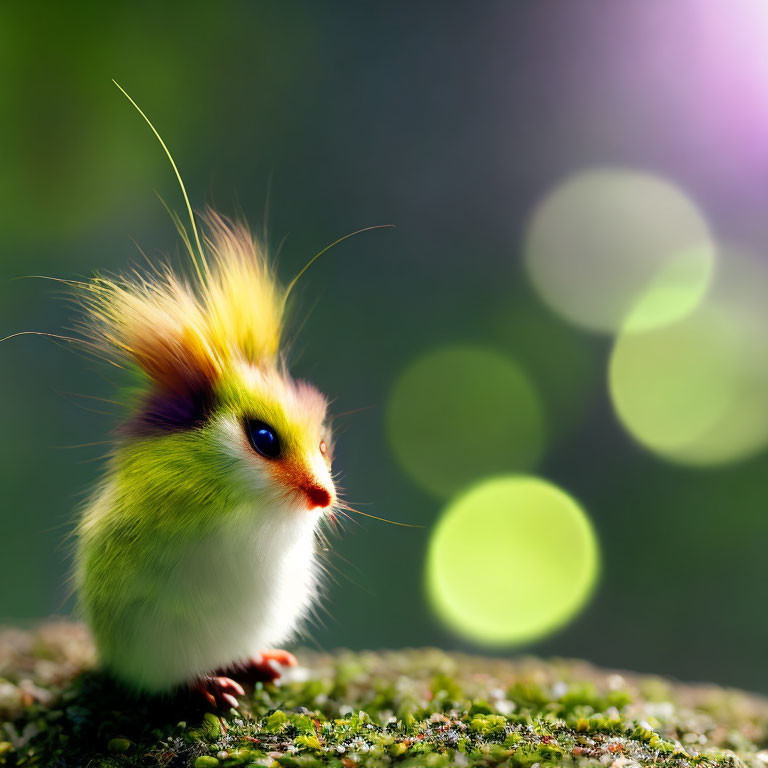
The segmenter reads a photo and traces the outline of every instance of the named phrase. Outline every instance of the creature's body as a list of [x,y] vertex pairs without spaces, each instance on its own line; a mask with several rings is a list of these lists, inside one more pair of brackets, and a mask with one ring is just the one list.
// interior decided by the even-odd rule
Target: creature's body
[[330,470],[330,443],[324,398],[310,385],[290,379],[281,356],[281,333],[286,292],[277,284],[261,250],[245,228],[209,214],[205,251],[193,282],[183,282],[168,271],[121,281],[97,278],[84,286],[84,304],[89,316],[88,337],[97,352],[139,369],[146,384],[119,436],[105,475],[84,512],[78,530],[76,578],[81,604],[94,635],[104,665],[118,678],[138,690],[157,692],[202,684],[209,700],[240,687],[220,676],[223,670],[261,664],[261,652],[289,639],[313,601],[317,588],[314,542],[321,516],[337,502]]

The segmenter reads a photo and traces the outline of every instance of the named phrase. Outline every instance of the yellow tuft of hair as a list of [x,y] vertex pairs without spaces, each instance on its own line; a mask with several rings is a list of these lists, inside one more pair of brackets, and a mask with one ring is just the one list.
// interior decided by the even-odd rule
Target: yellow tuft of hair
[[126,362],[134,363],[160,388],[167,391],[180,391],[216,381],[228,370],[244,363],[263,367],[275,364],[280,351],[286,290],[279,285],[262,247],[244,224],[231,221],[210,210],[202,216],[205,227],[201,254],[202,269],[197,269],[193,279],[180,279],[169,267],[156,269],[148,274],[133,273],[127,277],[114,279],[96,278],[81,285],[80,293],[86,313],[86,344],[118,365]]

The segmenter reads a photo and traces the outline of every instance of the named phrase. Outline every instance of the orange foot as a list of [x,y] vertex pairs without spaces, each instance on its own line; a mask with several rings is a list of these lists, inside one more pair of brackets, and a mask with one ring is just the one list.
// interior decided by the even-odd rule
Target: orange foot
[[219,710],[231,707],[239,708],[239,702],[233,693],[241,696],[245,694],[243,687],[237,682],[229,677],[223,676],[205,676],[192,685],[192,692],[199,695],[215,709]]
[[274,682],[282,676],[282,668],[297,666],[298,662],[293,654],[284,650],[267,650],[227,670],[227,674],[251,684],[258,682]]

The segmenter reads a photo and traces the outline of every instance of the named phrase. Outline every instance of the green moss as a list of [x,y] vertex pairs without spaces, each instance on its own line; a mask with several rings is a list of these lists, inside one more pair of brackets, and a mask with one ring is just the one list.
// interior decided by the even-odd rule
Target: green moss
[[425,650],[376,653],[300,654],[304,665],[279,686],[258,686],[241,700],[241,708],[221,715],[195,709],[188,699],[153,701],[131,698],[106,678],[92,671],[93,655],[87,634],[77,624],[48,624],[33,632],[8,631],[0,635],[0,767],[119,768],[154,766],[169,768],[228,768],[238,766],[284,768],[395,766],[502,766],[520,768],[560,766],[628,768],[643,766],[765,768],[768,756],[768,701],[758,697],[710,687],[678,686],[659,679],[603,672],[578,662],[489,659]]

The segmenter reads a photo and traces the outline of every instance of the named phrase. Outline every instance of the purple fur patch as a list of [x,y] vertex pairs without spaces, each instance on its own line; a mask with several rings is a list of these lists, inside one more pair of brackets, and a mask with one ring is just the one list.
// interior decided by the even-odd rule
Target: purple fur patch
[[139,411],[126,426],[126,431],[132,436],[146,436],[166,432],[197,428],[203,426],[213,409],[213,392],[208,386],[188,390],[182,393],[154,392],[148,395]]

